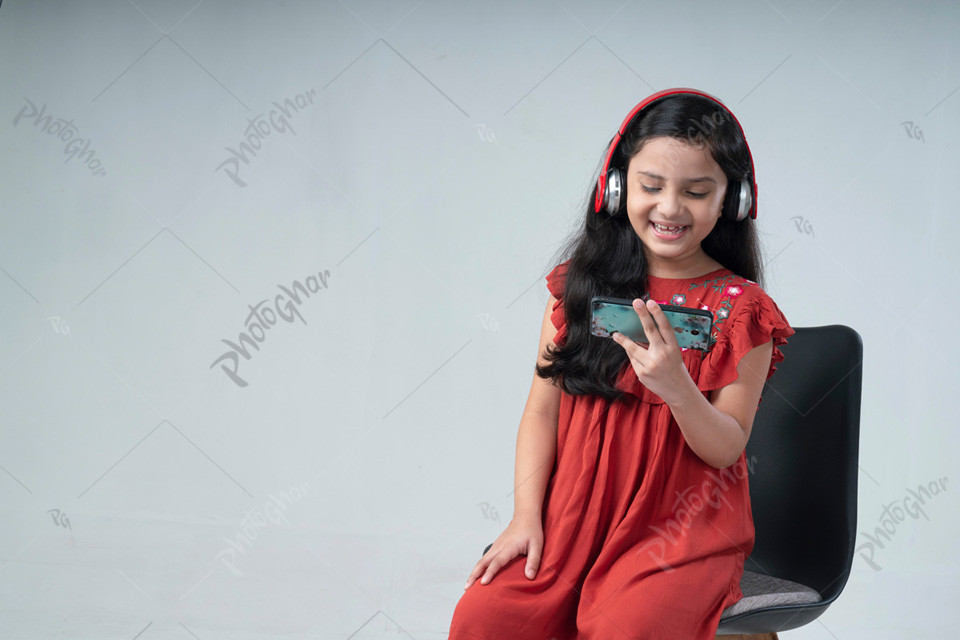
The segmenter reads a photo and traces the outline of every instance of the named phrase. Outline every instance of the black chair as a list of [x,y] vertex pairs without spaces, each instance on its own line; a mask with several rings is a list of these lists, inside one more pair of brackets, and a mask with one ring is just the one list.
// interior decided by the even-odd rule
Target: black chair
[[765,387],[746,452],[748,461],[753,461],[749,482],[756,534],[754,550],[746,562],[741,588],[744,598],[724,612],[717,634],[750,634],[773,633],[797,628],[819,617],[838,596],[847,582],[855,552],[859,432],[863,349],[860,335],[848,326],[834,325],[821,327],[800,327],[782,348],[785,358]]
[[723,612],[717,634],[762,634],[766,638],[776,638],[776,632],[794,629],[816,619],[839,596],[849,576],[855,550],[862,350],[862,338],[852,329],[841,324],[821,327],[798,327],[782,349],[785,358],[765,387],[746,452],[750,468],[750,490],[756,537],[753,551],[747,560],[741,586],[743,598]]

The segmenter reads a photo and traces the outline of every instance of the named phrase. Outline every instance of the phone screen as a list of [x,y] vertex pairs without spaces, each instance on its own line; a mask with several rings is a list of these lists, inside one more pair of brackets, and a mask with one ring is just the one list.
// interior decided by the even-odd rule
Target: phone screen
[[[646,343],[650,342],[643,331],[643,327],[631,300],[596,296],[591,299],[592,316],[591,323],[591,334],[601,337],[610,337],[615,330],[637,342]],[[711,313],[707,310],[669,305],[660,305],[677,338],[679,347],[708,351],[710,347],[710,338],[713,318]]]

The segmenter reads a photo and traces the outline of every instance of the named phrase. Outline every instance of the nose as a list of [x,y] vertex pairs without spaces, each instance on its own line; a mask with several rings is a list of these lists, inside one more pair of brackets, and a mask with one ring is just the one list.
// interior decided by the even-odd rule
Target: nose
[[677,215],[680,211],[681,207],[679,195],[673,189],[663,189],[660,193],[660,197],[657,203],[657,210],[663,217],[668,218]]

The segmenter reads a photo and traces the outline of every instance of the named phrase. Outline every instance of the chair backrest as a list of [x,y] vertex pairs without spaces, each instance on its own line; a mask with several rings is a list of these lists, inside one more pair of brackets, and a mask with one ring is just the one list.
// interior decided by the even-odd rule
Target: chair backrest
[[756,537],[753,551],[744,569],[798,582],[818,590],[826,604],[835,599],[846,583],[855,552],[859,431],[862,367],[862,341],[856,330],[840,325],[817,327],[799,327],[783,348],[784,359],[765,386],[746,452],[752,471],[749,482]]

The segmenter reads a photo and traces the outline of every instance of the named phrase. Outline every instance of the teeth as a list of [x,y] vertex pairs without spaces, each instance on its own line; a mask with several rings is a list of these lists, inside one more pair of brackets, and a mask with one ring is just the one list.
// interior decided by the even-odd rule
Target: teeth
[[669,227],[661,225],[657,223],[653,223],[653,224],[657,230],[663,233],[676,234],[687,227],[684,226],[674,227]]

